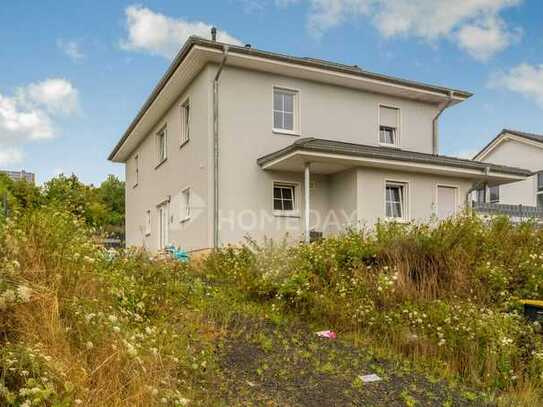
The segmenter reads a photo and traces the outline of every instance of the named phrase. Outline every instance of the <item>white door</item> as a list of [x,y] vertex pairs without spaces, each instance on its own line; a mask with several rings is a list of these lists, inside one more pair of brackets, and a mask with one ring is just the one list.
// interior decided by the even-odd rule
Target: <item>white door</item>
[[457,207],[457,187],[442,186],[438,186],[437,197],[437,215],[439,219],[445,219],[451,216],[455,215]]
[[161,205],[158,207],[159,237],[159,249],[163,249],[167,246],[168,242],[168,208],[167,203]]

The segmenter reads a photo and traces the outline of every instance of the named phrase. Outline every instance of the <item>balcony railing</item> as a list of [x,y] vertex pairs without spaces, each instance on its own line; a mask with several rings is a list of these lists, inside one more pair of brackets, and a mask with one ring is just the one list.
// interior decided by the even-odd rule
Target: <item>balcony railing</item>
[[516,220],[520,221],[524,220],[533,219],[539,222],[543,222],[543,208],[534,207],[534,206],[500,204],[492,203],[483,203],[473,202],[473,210],[478,213],[488,215],[504,215],[509,216],[512,220]]

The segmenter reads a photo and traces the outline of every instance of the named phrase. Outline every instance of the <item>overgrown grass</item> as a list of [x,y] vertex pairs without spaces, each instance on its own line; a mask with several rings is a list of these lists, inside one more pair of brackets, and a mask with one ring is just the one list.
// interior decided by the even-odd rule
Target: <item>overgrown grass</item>
[[[543,298],[543,232],[528,223],[515,227],[502,218],[486,224],[475,218],[463,217],[434,227],[386,224],[371,234],[354,232],[308,245],[265,244],[223,248],[199,263],[182,264],[135,251],[109,252],[95,246],[91,230],[71,215],[53,208],[40,208],[0,224],[0,405],[28,406],[223,405],[285,405],[295,400],[284,394],[279,401],[257,385],[273,375],[287,390],[292,379],[287,365],[298,359],[304,383],[317,386],[327,382],[330,388],[319,388],[323,397],[333,388],[339,396],[358,397],[363,395],[355,372],[363,368],[362,357],[373,367],[373,355],[360,356],[357,349],[328,348],[296,327],[306,323],[337,330],[343,339],[412,360],[416,365],[488,393],[488,398],[505,404],[540,405],[542,401],[543,346],[538,328],[522,317],[519,298]],[[407,387],[398,389],[397,402],[409,405],[420,392]],[[225,361],[244,359],[250,371],[230,371]],[[257,347],[260,361],[244,354],[237,346]],[[476,400],[478,396],[444,394],[445,399]],[[333,383],[339,377],[345,389]],[[400,377],[384,370],[384,376]]]
[[364,343],[401,354],[435,371],[486,391],[498,398],[526,399],[526,405],[542,405],[541,388],[543,381],[543,348],[539,325],[528,323],[524,318],[519,300],[524,298],[543,299],[543,231],[530,222],[515,227],[505,217],[486,222],[476,217],[464,216],[436,225],[414,225],[382,224],[372,233],[351,232],[343,236],[291,247],[270,242],[262,248],[252,243],[240,248],[229,247],[211,256],[206,264],[208,272],[230,280],[253,298],[272,303],[274,307],[301,315],[308,320],[325,324],[345,334],[352,334]]

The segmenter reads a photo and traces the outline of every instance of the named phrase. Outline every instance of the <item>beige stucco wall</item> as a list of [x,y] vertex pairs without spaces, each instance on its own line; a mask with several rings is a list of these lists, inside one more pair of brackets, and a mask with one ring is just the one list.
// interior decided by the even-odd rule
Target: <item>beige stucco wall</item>
[[[291,144],[302,137],[312,137],[371,145],[378,145],[378,117],[379,103],[399,107],[401,114],[400,148],[432,153],[432,120],[437,110],[436,106],[405,99],[397,98],[264,73],[226,67],[222,74],[220,88],[220,212],[227,215],[220,234],[221,243],[238,242],[247,231],[232,227],[232,214],[241,213],[249,220],[248,210],[264,211],[272,217],[272,186],[274,180],[298,182],[300,217],[269,220],[274,226],[251,230],[251,236],[257,240],[266,236],[279,239],[287,233],[299,237],[303,231],[303,174],[277,174],[261,170],[255,161],[260,157]],[[355,172],[351,171],[320,179],[312,190],[311,207],[314,211],[334,209],[338,216],[341,210],[349,214],[356,208]],[[272,103],[274,86],[297,90],[299,94],[300,118],[300,134],[296,136],[272,132]],[[310,225],[318,230],[325,221],[325,215],[312,214]],[[342,215],[338,221],[345,225],[351,222]],[[336,228],[331,227],[324,233],[333,233]]]
[[437,187],[440,185],[457,187],[457,207],[460,212],[465,205],[465,197],[472,184],[470,180],[423,174],[400,172],[369,168],[358,168],[357,173],[358,199],[357,209],[360,225],[369,227],[385,217],[385,194],[384,190],[386,181],[406,182],[408,186],[407,199],[409,220],[420,223],[431,221],[437,213]]
[[[507,140],[498,145],[486,155],[482,161],[497,164],[512,166],[531,170],[535,172],[543,170],[543,148],[513,140]],[[532,176],[525,180],[500,186],[500,203],[515,205],[521,204],[531,206],[536,206],[537,176]]]
[[[219,131],[220,135],[219,160],[220,244],[240,243],[246,236],[261,242],[264,238],[298,240],[302,238],[304,223],[303,173],[263,171],[256,163],[257,158],[289,145],[304,136],[364,144],[378,145],[378,104],[397,106],[401,111],[400,148],[428,153],[432,152],[432,120],[437,110],[436,106],[404,99],[378,95],[296,79],[226,67],[220,81]],[[126,208],[127,244],[157,250],[159,241],[158,230],[157,205],[170,197],[169,241],[188,250],[208,248],[212,246],[212,83],[217,67],[212,65],[205,68],[132,154],[126,166],[127,204]],[[375,222],[384,215],[384,178],[410,181],[409,206],[413,220],[429,220],[434,212],[437,183],[459,186],[459,206],[471,182],[417,174],[407,174],[360,168],[329,175],[311,175],[311,228],[329,234],[337,233],[346,227]],[[299,90],[300,99],[301,132],[297,136],[272,133],[272,94],[274,85]],[[272,188],[274,181],[295,183],[298,214],[288,217],[276,216],[273,211]],[[190,143],[180,148],[181,118],[178,106],[189,96],[191,101]],[[156,169],[155,134],[166,122],[168,126],[168,160]],[[193,200],[193,214],[189,222],[181,223],[181,190],[190,186]],[[140,155],[140,180],[137,187],[133,187],[135,153]],[[151,235],[145,236],[145,215],[149,208],[152,214]]]
[[[141,246],[153,250],[158,248],[159,241],[157,205],[170,197],[169,241],[190,250],[209,247],[211,237],[208,206],[210,178],[210,108],[211,104],[210,83],[210,69],[205,69],[176,101],[139,146],[132,154],[125,167],[126,175],[126,237],[128,246]],[[181,147],[181,122],[180,105],[190,96],[191,109],[190,128],[190,141]],[[167,160],[157,168],[157,154],[155,134],[167,122]],[[181,223],[182,200],[181,191],[190,186],[193,204],[193,215],[189,221]],[[140,157],[139,184],[134,188],[135,167],[133,158],[138,153]],[[146,210],[151,210],[151,235],[145,235]]]

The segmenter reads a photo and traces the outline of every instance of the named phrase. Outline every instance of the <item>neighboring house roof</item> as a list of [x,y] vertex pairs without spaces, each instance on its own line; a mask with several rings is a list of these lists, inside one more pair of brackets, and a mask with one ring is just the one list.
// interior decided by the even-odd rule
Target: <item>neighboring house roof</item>
[[282,149],[259,158],[257,162],[262,168],[269,164],[284,157],[288,156],[294,152],[313,152],[346,156],[362,157],[387,161],[398,161],[422,164],[431,164],[440,166],[474,170],[484,173],[493,172],[512,176],[527,177],[531,175],[531,171],[514,167],[499,165],[466,159],[417,152],[388,147],[381,147],[320,139],[312,138],[303,138],[288,146]]
[[495,148],[502,142],[511,139],[522,141],[540,143],[543,148],[543,134],[537,134],[508,129],[502,129],[502,131],[495,137],[483,148],[474,156],[473,160],[480,160],[484,158],[487,154]]
[[[190,55],[193,49],[205,49],[213,51],[215,55],[210,55],[202,63],[216,62],[224,47],[228,45],[229,53],[229,60],[226,65],[230,65],[231,55],[246,57],[248,67],[250,63],[255,64],[257,59],[272,61],[283,64],[283,68],[280,72],[288,76],[287,68],[295,67],[308,69],[313,76],[322,71],[337,75],[347,75],[351,78],[365,79],[368,87],[383,84],[393,85],[397,87],[397,92],[409,98],[410,92],[426,92],[428,97],[434,102],[440,98],[444,100],[451,98],[452,104],[460,102],[472,96],[470,92],[398,78],[391,76],[370,72],[362,69],[355,65],[347,65],[313,58],[297,57],[255,49],[249,46],[237,46],[208,40],[195,36],[191,36],[176,56],[163,76],[153,90],[109,156],[108,160],[123,161],[117,155],[122,146],[136,128],[146,113],[153,105],[156,100],[180,66]],[[334,79],[339,83],[346,83],[345,77],[342,82],[338,79]],[[241,67],[241,62],[237,60],[236,65]]]

